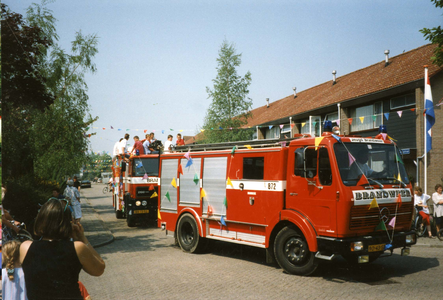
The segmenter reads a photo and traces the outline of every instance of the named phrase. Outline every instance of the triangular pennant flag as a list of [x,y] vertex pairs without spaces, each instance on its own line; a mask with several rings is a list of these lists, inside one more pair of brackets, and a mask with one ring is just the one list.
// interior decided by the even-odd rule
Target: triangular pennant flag
[[323,137],[316,137],[315,140],[315,148],[316,150],[323,139]]
[[376,226],[375,231],[382,230],[387,230],[384,222],[383,221],[379,221],[381,222]]
[[154,193],[152,194],[150,198],[153,198],[158,196],[158,195],[154,190]]
[[351,126],[352,124],[353,119],[352,118],[348,118],[348,121]]
[[364,185],[369,183],[368,179],[367,178],[363,173],[357,184],[357,186],[359,186]]
[[350,152],[348,152],[349,164],[350,167],[356,160]]
[[170,203],[171,201],[170,197],[169,192],[166,192],[165,196],[169,201]]
[[305,121],[304,123],[301,123],[302,127],[302,128],[306,125]]
[[226,196],[224,199],[224,204],[226,208],[228,207],[227,200]]
[[190,158],[190,150],[183,156],[189,160]]
[[335,121],[338,126],[340,126],[340,119],[338,119]]
[[411,112],[415,112],[415,108],[413,108],[409,110],[413,111]]
[[178,173],[179,173],[183,175],[184,175],[181,163],[180,162],[178,169]]
[[212,215],[213,213],[213,207],[210,205],[208,205],[208,209],[207,213],[208,215]]
[[384,250],[388,250],[392,248],[393,247],[392,244],[389,243],[385,245]]
[[389,121],[389,113],[384,113],[384,115],[387,121],[388,119]]
[[175,188],[177,188],[177,186],[175,178],[173,178],[171,182],[171,185]]
[[372,118],[375,123],[377,116],[375,115],[373,115]]
[[194,174],[194,179],[193,180],[196,185],[198,184],[199,180],[199,178],[197,174]]
[[396,155],[397,162],[401,162],[399,163],[404,164],[401,158],[398,154],[397,152]]
[[375,197],[374,198],[371,202],[369,208],[369,210],[373,208],[379,207]]
[[366,117],[363,116],[361,117],[359,117],[361,123],[364,123],[364,118]]
[[381,135],[384,141],[385,139],[386,141],[387,135],[386,133],[381,133]]
[[227,183],[227,185],[229,185],[233,188],[234,187],[232,183],[232,182],[228,176]]
[[274,125],[269,125],[269,130],[271,130],[273,126]]
[[393,217],[388,224],[390,227],[395,228],[396,218],[397,217]]
[[222,215],[220,221],[223,226],[227,226],[225,220],[223,216]]
[[399,194],[396,200],[396,204],[397,203],[399,208],[401,208],[402,202],[401,195]]
[[158,219],[162,220],[161,219],[160,208],[159,210],[158,208]]
[[190,167],[193,163],[192,158],[189,158],[189,159],[185,167]]
[[154,186],[152,185],[149,186],[149,191],[154,190],[155,190]]
[[314,122],[312,123],[314,127],[316,126],[317,122]]
[[278,126],[280,127],[281,130],[284,126],[283,124],[282,124]]
[[251,149],[253,148],[249,145],[244,145],[244,147],[246,147],[247,149]]
[[201,190],[200,200],[201,199],[204,197],[206,197],[206,194],[203,188]]
[[398,116],[401,118],[402,116],[403,111],[397,111]]
[[148,177],[147,173],[145,173],[142,179],[148,179]]
[[292,128],[296,125],[293,123],[289,126]]

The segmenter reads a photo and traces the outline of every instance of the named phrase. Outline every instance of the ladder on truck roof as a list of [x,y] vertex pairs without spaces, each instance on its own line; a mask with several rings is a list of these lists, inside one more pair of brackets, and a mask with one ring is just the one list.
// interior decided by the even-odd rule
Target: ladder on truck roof
[[194,144],[182,146],[176,146],[172,151],[179,152],[186,152],[191,151],[195,152],[200,151],[225,150],[232,149],[235,145],[239,149],[247,149],[249,145],[252,148],[265,148],[280,147],[284,147],[288,146],[291,141],[301,137],[295,137],[297,138],[279,139],[275,139],[253,140],[248,141],[228,142],[224,143],[204,144]]

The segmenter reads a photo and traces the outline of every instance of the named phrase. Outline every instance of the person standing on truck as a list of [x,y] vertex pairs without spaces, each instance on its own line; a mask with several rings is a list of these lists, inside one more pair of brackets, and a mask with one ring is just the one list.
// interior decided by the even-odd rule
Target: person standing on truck
[[164,153],[171,153],[172,147],[172,141],[173,137],[172,135],[168,135],[167,141],[165,143],[164,149]]
[[140,141],[138,136],[134,136],[134,144],[133,148],[131,152],[131,154],[135,154],[137,149],[139,151],[139,155],[141,155],[145,154],[144,150],[144,146],[143,145]]
[[443,221],[443,187],[441,184],[437,184],[435,187],[436,192],[432,194],[432,199],[434,203],[434,210],[437,233],[440,231],[441,225]]
[[145,136],[145,140],[141,141],[143,142],[144,152],[145,154],[149,154],[151,153],[151,149],[150,151],[149,146],[151,142],[151,134],[146,134]]
[[176,146],[184,146],[185,144],[184,140],[182,138],[181,134],[179,133],[178,132],[177,137]]

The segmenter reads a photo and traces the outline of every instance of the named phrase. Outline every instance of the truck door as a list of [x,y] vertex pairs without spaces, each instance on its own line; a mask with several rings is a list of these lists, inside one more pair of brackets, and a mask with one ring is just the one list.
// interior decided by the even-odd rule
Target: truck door
[[327,147],[321,146],[317,147],[311,146],[296,146],[290,148],[288,160],[287,193],[287,197],[286,208],[296,210],[305,216],[314,226],[318,235],[336,236],[336,210],[337,188],[337,178],[333,178],[333,173],[331,169],[330,154]]

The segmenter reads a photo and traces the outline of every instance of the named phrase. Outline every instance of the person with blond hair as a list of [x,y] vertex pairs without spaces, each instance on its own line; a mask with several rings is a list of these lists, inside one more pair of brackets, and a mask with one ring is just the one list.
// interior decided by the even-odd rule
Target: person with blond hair
[[7,242],[2,245],[2,262],[5,266],[5,268],[2,268],[2,295],[4,300],[24,300],[28,299],[26,294],[26,290],[25,279],[24,273],[20,263],[20,242],[17,240],[12,240]]

